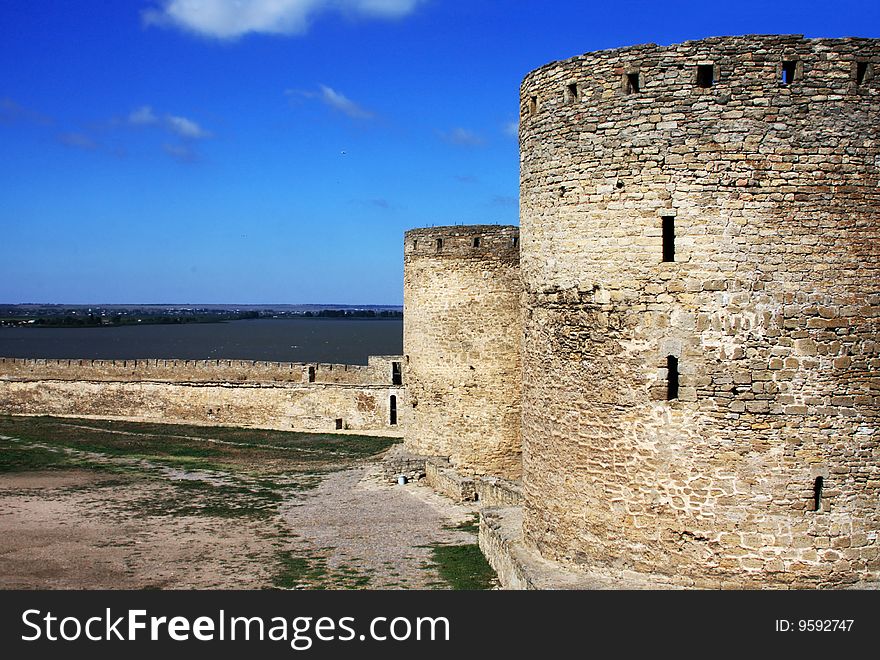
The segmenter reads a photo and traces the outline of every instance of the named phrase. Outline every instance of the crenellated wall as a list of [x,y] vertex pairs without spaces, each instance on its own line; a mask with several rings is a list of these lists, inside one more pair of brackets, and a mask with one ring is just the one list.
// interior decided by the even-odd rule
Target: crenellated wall
[[392,362],[401,363],[401,356],[369,356],[367,365],[330,364],[326,363],[294,363],[239,360],[190,360],[168,359],[116,360],[0,358],[0,378],[83,380],[118,381],[141,380],[153,380],[165,382],[268,382],[372,385],[378,383],[392,383]]
[[796,35],[711,38],[667,47],[648,45],[592,53],[543,67],[527,75],[521,87],[521,263],[523,278],[523,375],[524,528],[526,540],[547,557],[596,569],[655,573],[689,586],[840,586],[880,576],[880,202],[880,43],[870,39],[809,40]]
[[[370,356],[368,365],[301,364],[221,360],[217,361],[169,360],[35,360],[0,358],[0,413],[79,416],[203,424],[218,424],[286,430],[330,431],[339,430],[381,431],[396,434],[405,420],[403,384],[394,377],[394,364],[403,364],[400,356]],[[396,408],[396,419],[392,425],[392,406]]]

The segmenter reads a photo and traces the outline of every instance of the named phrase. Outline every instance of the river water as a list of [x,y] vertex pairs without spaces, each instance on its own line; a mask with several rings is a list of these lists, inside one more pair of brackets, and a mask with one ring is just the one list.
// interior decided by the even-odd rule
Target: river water
[[398,355],[402,353],[402,319],[264,319],[201,324],[129,326],[86,328],[52,328],[0,327],[0,357],[82,359],[139,359],[156,358],[199,359],[234,359],[297,362],[321,362],[355,364],[366,364],[368,355]]

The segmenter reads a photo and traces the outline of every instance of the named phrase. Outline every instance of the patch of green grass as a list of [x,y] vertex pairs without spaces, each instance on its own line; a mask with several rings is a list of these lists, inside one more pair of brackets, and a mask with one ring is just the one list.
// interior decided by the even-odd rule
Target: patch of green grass
[[496,574],[482,554],[477,544],[455,545],[444,545],[436,544],[431,547],[434,562],[440,576],[452,590],[481,590],[490,589],[495,585]]
[[276,559],[278,563],[278,567],[272,581],[272,587],[278,589],[292,589],[298,586],[305,586],[310,587],[317,583],[323,582],[327,575],[326,559],[320,558],[310,558],[294,555],[293,551],[285,550],[276,553]]
[[163,436],[182,436],[215,440],[230,443],[239,443],[251,448],[265,447],[291,449],[307,449],[311,452],[318,451],[354,457],[366,457],[380,452],[399,442],[400,438],[389,438],[376,436],[316,433],[271,430],[221,426],[202,426],[119,421],[111,420],[83,420],[72,419],[64,421],[114,431],[122,431],[140,434],[153,434]]
[[359,568],[343,565],[334,570],[328,566],[326,557],[318,556],[305,557],[296,555],[290,550],[276,551],[276,558],[278,565],[272,581],[272,587],[278,589],[291,589],[299,587],[309,589],[362,589],[367,588],[372,580],[371,571],[365,571]]
[[85,423],[89,420],[69,420],[47,417],[24,418],[0,417],[0,434],[13,436],[25,440],[113,456],[146,457],[160,456],[192,458],[202,458],[219,456],[223,453],[213,445],[194,441],[181,441],[157,435],[124,435],[105,430],[75,428],[74,424]]
[[226,427],[211,427],[71,418],[0,416],[0,434],[53,445],[114,456],[160,460],[200,469],[234,469],[243,463],[258,464],[269,459],[277,459],[311,463],[333,463],[362,459],[380,453],[400,440],[396,438],[292,432]]
[[235,518],[239,517],[262,518],[273,516],[283,498],[282,494],[274,490],[212,483],[200,480],[174,480],[167,484],[166,492],[159,495],[153,494],[138,501],[126,504],[141,515],[158,516],[204,516],[224,518]]
[[479,531],[479,514],[472,514],[469,519],[453,526],[444,525],[444,528],[450,530],[457,530],[477,534]]
[[0,472],[20,472],[64,468],[71,467],[72,463],[65,453],[42,448],[25,446],[10,440],[0,440]]

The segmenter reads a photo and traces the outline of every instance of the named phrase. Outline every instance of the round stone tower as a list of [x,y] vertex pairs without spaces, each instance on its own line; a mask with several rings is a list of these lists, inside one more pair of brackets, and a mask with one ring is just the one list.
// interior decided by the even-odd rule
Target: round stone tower
[[480,225],[426,228],[407,231],[404,238],[404,346],[407,393],[411,408],[405,431],[405,446],[414,453],[449,457],[456,468],[465,473],[501,476],[516,479],[521,475],[520,411],[520,293],[518,227]]
[[645,571],[673,584],[702,587],[841,586],[877,580],[880,569],[880,158],[880,41],[867,39],[808,40],[796,35],[715,38],[666,47],[647,45],[597,52],[545,66],[527,75],[521,87],[521,206],[523,306],[523,384],[524,536],[546,557],[612,572]]

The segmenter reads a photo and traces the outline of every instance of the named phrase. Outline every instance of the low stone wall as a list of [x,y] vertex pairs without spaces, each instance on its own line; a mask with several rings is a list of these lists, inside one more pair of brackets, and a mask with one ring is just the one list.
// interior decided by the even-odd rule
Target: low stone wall
[[[506,518],[498,509],[486,508],[480,511],[479,540],[480,550],[497,574],[501,588],[516,590],[528,590],[537,588],[526,572],[521,562],[516,560],[514,551],[517,532],[521,543],[521,528],[522,518],[521,509],[510,509]],[[516,520],[510,518],[518,518],[518,525]],[[506,523],[507,529],[503,529]]]
[[477,501],[477,496],[474,479],[460,475],[454,469],[434,462],[428,462],[426,466],[426,482],[434,491],[451,499],[456,502]]
[[447,459],[434,457],[428,460],[426,467],[426,482],[433,490],[457,502],[477,501],[483,506],[487,507],[520,505],[522,501],[521,484],[497,477],[461,475],[452,467]]
[[518,506],[522,504],[522,488],[521,483],[508,480],[496,477],[481,477],[477,479],[475,484],[478,501],[485,507]]
[[396,445],[386,452],[381,465],[382,473],[389,482],[396,483],[399,477],[403,476],[409,481],[418,481],[426,478],[426,464],[430,457],[412,454],[402,445]]

